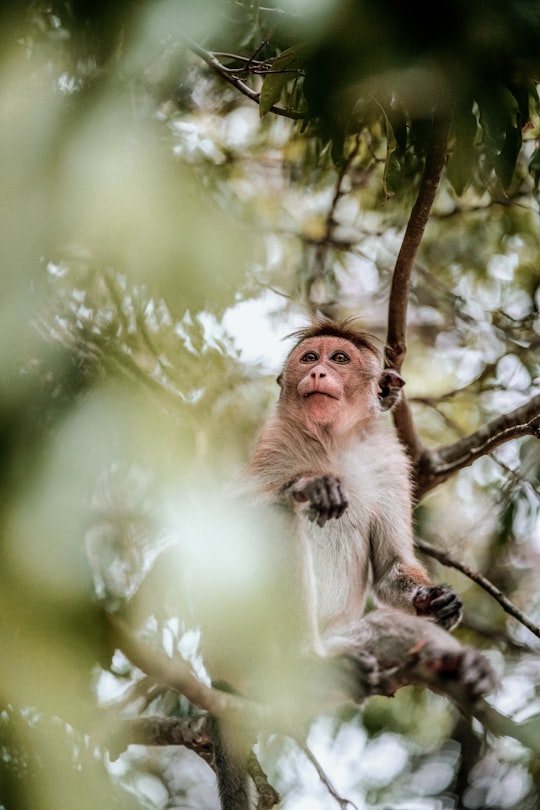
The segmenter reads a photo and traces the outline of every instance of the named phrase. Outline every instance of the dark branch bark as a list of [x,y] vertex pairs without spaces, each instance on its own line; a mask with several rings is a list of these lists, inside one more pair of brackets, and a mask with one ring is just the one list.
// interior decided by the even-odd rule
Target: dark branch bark
[[[388,327],[385,351],[385,361],[387,366],[399,371],[403,364],[406,352],[407,311],[411,277],[416,257],[429,217],[445,164],[450,120],[448,116],[435,115],[433,119],[431,138],[419,191],[408,222],[402,244],[395,265],[390,293],[388,315]],[[415,427],[411,411],[405,396],[403,396],[394,411],[394,422],[400,438],[413,461],[417,461],[423,451],[422,442]]]
[[433,118],[431,138],[426,157],[425,167],[418,194],[409,219],[394,270],[389,301],[388,326],[386,345],[386,363],[390,367],[400,371],[406,352],[407,309],[411,277],[416,257],[428,220],[444,167],[446,159],[448,136],[451,120],[448,116],[435,114]]
[[[158,683],[180,693],[215,717],[235,717],[255,730],[288,735],[298,739],[298,717],[288,717],[281,711],[208,687],[196,677],[187,663],[178,656],[172,659],[157,648],[135,637],[129,628],[122,623],[111,618],[113,640],[135,665]],[[373,694],[392,696],[398,688],[408,683],[421,683],[451,698],[465,714],[475,717],[494,733],[509,735],[522,742],[536,753],[540,753],[539,718],[519,724],[488,706],[483,700],[473,701],[468,699],[461,685],[451,679],[441,677],[431,668],[426,669],[423,659],[422,644],[417,651],[413,650],[400,661],[399,666],[380,671],[378,680],[373,687]],[[178,719],[147,718],[136,721],[131,730],[132,740],[149,744],[153,729],[153,745],[184,744],[204,752],[206,744],[206,726],[199,726],[195,720],[191,729]],[[119,739],[112,746],[118,751]]]
[[534,623],[521,611],[489,580],[481,574],[443,551],[423,541],[416,539],[415,544],[416,548],[421,552],[437,560],[442,564],[460,571],[470,579],[476,583],[492,596],[500,605],[504,611],[515,618],[536,636],[540,639],[540,627]]
[[536,395],[530,401],[510,412],[493,419],[474,433],[442,448],[430,450],[424,448],[417,458],[415,481],[415,493],[418,500],[429,491],[458,471],[472,464],[475,460],[492,452],[504,443],[523,436],[534,436],[540,439],[540,395]]
[[113,760],[131,744],[154,746],[180,745],[188,748],[196,753],[207,762],[211,762],[213,754],[213,740],[206,727],[209,717],[205,714],[194,717],[183,718],[158,716],[140,717],[126,721],[122,725],[118,734],[109,749]]

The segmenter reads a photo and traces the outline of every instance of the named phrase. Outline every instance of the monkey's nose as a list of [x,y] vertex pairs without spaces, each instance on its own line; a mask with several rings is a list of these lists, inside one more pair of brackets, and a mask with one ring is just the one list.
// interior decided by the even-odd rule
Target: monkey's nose
[[317,366],[311,370],[310,376],[314,379],[320,379],[325,377],[326,375],[326,371],[321,367]]

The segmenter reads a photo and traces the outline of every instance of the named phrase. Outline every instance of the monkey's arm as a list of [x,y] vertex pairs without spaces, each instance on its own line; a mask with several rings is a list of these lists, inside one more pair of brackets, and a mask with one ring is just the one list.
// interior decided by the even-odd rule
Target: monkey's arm
[[462,599],[447,585],[432,585],[426,571],[414,557],[412,538],[404,528],[399,529],[390,521],[388,525],[372,527],[370,538],[370,550],[373,575],[373,591],[377,600],[386,605],[399,608],[418,615],[427,617],[448,630],[453,628],[461,621],[462,609]]
[[258,488],[273,499],[292,508],[296,512],[300,511],[305,512],[310,520],[322,526],[330,519],[340,517],[348,507],[348,500],[339,478],[333,474],[325,452],[320,443],[313,437],[285,422],[273,419],[267,426],[261,437],[247,471],[247,478],[255,481]]

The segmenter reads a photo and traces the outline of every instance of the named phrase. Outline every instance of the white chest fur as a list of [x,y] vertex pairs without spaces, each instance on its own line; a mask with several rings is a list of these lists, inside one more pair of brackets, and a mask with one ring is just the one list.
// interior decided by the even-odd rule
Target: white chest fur
[[375,529],[391,536],[395,525],[405,526],[410,522],[409,465],[401,446],[391,430],[383,426],[375,432],[357,437],[344,448],[334,447],[329,458],[332,471],[340,479],[349,503],[348,509],[341,518],[329,520],[322,528],[304,518],[302,529],[306,532],[312,547],[314,572],[317,584],[318,610],[321,623],[347,622],[362,615],[370,576],[370,536]]

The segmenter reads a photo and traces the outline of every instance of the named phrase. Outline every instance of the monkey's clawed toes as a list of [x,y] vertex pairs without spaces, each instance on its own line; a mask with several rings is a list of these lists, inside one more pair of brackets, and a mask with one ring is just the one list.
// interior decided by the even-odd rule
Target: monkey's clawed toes
[[329,700],[334,706],[336,698],[340,703],[345,699],[360,703],[373,694],[378,693],[377,687],[380,681],[380,674],[377,659],[370,654],[363,651],[352,653],[342,653],[321,657],[313,657],[307,660],[306,678],[310,685],[310,692],[315,696],[319,706]]
[[496,676],[491,666],[485,657],[472,648],[466,648],[463,655],[460,671],[460,680],[469,696],[474,699],[495,689],[497,685]]
[[496,677],[490,664],[484,656],[473,648],[466,648],[456,651],[432,650],[423,662],[428,670],[444,679],[457,681],[468,699],[475,701],[483,695],[493,690],[496,686]]
[[321,527],[330,519],[341,517],[348,506],[348,502],[339,479],[332,476],[323,476],[306,479],[303,493],[308,503],[306,513],[309,519]]
[[376,692],[376,688],[379,682],[379,666],[376,658],[368,653],[361,651],[352,654],[342,654],[330,659],[335,670],[335,683],[348,697],[356,703],[360,703],[368,697]]
[[438,624],[447,630],[453,629],[460,622],[462,615],[462,601],[458,595],[448,585],[428,586],[420,585],[417,589],[413,598],[413,604],[418,615],[430,617]]

